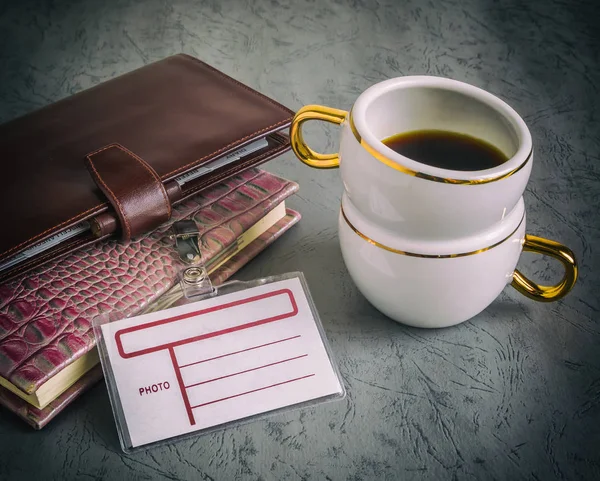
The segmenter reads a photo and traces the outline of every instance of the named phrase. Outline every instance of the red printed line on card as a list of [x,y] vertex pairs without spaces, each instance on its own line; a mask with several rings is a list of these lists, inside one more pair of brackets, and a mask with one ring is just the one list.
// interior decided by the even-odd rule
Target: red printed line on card
[[253,368],[222,376],[204,381],[198,382],[184,387],[189,388],[219,380],[254,371],[291,361],[302,358],[307,357],[307,353],[302,355],[267,364]]
[[275,344],[299,338],[301,337],[301,335],[297,335],[291,337],[255,346],[241,350],[236,351],[229,353],[198,361],[186,364],[180,366],[178,367],[183,368],[202,363],[222,358],[245,352],[257,349]]
[[233,395],[222,398],[197,405],[190,407],[193,409],[212,404],[224,401],[246,395],[256,392],[272,388],[289,383],[298,381],[315,376],[315,374],[314,373],[296,378],[273,384],[248,391]]

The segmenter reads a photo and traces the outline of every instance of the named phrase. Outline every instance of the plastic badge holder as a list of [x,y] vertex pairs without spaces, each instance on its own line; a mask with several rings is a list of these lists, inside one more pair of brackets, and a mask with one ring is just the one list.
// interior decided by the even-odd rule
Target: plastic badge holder
[[[242,424],[278,413],[345,398],[345,389],[303,274],[298,272],[246,282],[232,281],[217,287],[205,285],[198,295],[188,294],[184,305],[128,318],[114,314],[97,317],[93,323],[98,348],[119,437],[123,451],[128,453]],[[185,293],[185,268],[180,278]],[[203,268],[194,264],[187,269]]]

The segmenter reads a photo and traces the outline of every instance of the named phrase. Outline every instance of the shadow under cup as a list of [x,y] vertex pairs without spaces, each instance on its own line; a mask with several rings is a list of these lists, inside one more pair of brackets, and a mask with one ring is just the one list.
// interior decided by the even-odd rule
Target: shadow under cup
[[[524,122],[516,112],[502,100],[479,88],[457,81],[435,77],[414,76],[391,79],[372,86],[360,95],[350,112],[317,105],[306,106],[297,113],[290,131],[292,147],[301,161],[315,168],[340,167],[346,194],[359,211],[383,228],[413,239],[432,240],[454,239],[474,234],[499,222],[513,210],[523,193],[530,175],[533,157],[531,136]],[[397,134],[423,130],[437,130],[465,134],[490,143],[503,152],[509,160],[491,169],[467,171],[443,169],[415,161],[396,152],[381,141]],[[341,124],[339,153],[325,155],[314,152],[303,140],[301,126],[306,120],[321,120]]]

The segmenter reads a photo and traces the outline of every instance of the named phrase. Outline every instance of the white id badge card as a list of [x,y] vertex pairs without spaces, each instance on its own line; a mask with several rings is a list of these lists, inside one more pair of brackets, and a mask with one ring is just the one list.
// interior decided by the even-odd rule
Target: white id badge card
[[250,282],[231,282],[218,287],[213,295],[184,305],[125,319],[99,316],[94,322],[94,330],[122,449],[129,452],[185,437],[213,431],[282,411],[345,398],[345,390],[303,275],[299,272]]

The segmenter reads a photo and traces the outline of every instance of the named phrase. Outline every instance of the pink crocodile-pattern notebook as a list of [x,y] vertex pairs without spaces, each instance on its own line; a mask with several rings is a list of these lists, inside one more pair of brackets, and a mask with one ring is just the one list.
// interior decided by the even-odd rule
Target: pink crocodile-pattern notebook
[[286,198],[297,191],[299,185],[257,169],[251,169],[201,193],[174,208],[172,219],[150,234],[125,244],[114,240],[90,246],[0,285],[0,375],[28,394],[35,392],[44,382],[95,346],[91,322],[96,315],[118,309],[126,315],[138,313],[170,289],[175,281],[177,260],[169,230],[173,222],[185,218],[193,218],[198,225],[202,239],[204,260],[208,261],[233,243],[246,230]]
[[[32,427],[39,430],[45,426],[63,411],[76,399],[101,380],[103,376],[101,366],[97,365],[93,368],[56,399],[43,409],[37,409],[4,388],[0,387],[0,404],[15,414]],[[285,217],[215,271],[211,276],[212,282],[216,285],[222,284],[240,269],[276,240],[301,219],[300,214],[289,208]],[[168,305],[176,305],[179,299],[175,298]],[[148,309],[152,308],[154,304],[149,304]]]

